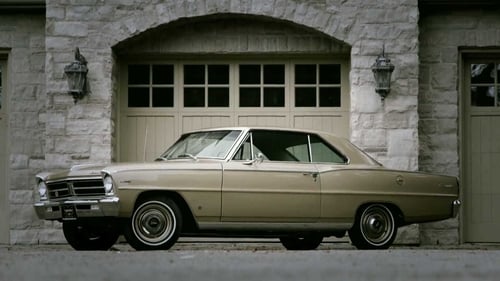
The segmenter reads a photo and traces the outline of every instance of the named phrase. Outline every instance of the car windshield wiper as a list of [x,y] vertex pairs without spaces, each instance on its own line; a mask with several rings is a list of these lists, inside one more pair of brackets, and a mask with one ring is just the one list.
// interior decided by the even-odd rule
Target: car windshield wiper
[[191,154],[187,153],[184,154],[181,154],[176,157],[177,158],[190,158],[196,161],[199,159],[195,156]]
[[168,159],[164,157],[159,157],[154,160],[156,161],[167,161]]

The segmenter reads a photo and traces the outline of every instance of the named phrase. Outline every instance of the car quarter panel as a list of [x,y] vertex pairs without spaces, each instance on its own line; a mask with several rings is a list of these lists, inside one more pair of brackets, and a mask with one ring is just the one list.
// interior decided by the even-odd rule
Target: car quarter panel
[[185,200],[195,218],[211,221],[216,221],[220,220],[221,210],[221,196],[222,174],[221,163],[217,162],[193,162],[195,160],[187,160],[192,162],[181,163],[163,163],[141,168],[131,169],[130,166],[125,170],[113,169],[109,171],[118,189],[118,194],[120,198],[120,216],[129,217],[134,209],[136,201],[140,194],[148,192],[176,192]]
[[383,169],[346,166],[342,167],[335,167],[324,165],[319,167],[322,191],[321,206],[322,219],[329,220],[353,221],[359,207],[367,203],[373,202],[388,203],[397,206],[402,213],[405,223],[411,223],[444,219],[451,217],[453,201],[458,198],[458,184],[455,177],[441,176],[426,174]]

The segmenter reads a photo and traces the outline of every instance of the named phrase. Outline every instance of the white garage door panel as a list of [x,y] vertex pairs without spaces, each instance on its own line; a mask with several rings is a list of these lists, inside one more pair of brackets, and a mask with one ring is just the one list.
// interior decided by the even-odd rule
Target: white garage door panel
[[468,220],[466,238],[469,241],[482,242],[498,242],[498,233],[500,230],[500,140],[500,116],[475,116],[471,117],[470,138],[469,188],[466,193],[469,201],[463,202]]
[[175,140],[177,138],[175,122],[175,117],[171,116],[129,116],[121,123],[126,125],[122,133],[121,146],[121,161],[152,161],[168,148]]
[[349,137],[348,134],[349,131],[348,124],[347,114],[343,115],[326,115],[316,116],[298,115],[294,116],[294,123],[292,127],[302,129],[310,129],[315,130],[335,133],[340,136],[345,137]]
[[243,115],[238,117],[238,126],[253,126],[276,127],[289,127],[288,124],[288,119],[286,115],[261,116],[255,115]]
[[186,115],[182,117],[182,125],[181,132],[187,132],[200,129],[219,127],[226,127],[231,126],[231,117],[227,115],[226,116],[222,115],[218,116],[208,115],[201,115],[194,116]]

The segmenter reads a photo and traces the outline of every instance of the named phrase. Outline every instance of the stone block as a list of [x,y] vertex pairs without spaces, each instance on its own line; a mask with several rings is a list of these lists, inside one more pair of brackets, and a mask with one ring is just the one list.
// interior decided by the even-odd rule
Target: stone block
[[415,111],[417,110],[418,102],[418,98],[416,95],[410,96],[404,95],[400,95],[399,96],[397,92],[391,92],[387,98],[386,97],[385,106],[385,110],[390,113],[393,112],[397,112],[402,113]]
[[33,202],[34,197],[33,193],[35,188],[35,185],[31,186],[27,186],[28,190],[10,190],[9,195],[9,199],[10,203],[15,205],[28,203],[29,202]]
[[23,204],[10,204],[10,225],[11,229],[29,229],[32,225],[34,221],[35,223],[38,219],[32,205],[33,199],[27,202],[23,202]]
[[24,169],[28,168],[29,157],[28,155],[20,154],[11,154],[10,159],[10,168],[13,169]]
[[428,229],[435,230],[444,230],[457,229],[459,226],[459,222],[458,218],[452,218],[446,220],[435,222],[422,224],[421,226],[422,230],[430,230]]
[[420,243],[420,236],[419,225],[417,224],[407,226],[398,228],[398,233],[396,238],[394,242],[394,244],[401,245],[419,245]]
[[388,156],[392,157],[401,156],[416,157],[418,154],[418,134],[417,130],[413,129],[402,129],[398,130],[391,130],[387,132],[388,138]]
[[92,135],[98,135],[108,133],[110,133],[110,123],[108,119],[102,119],[98,120],[92,119],[78,119],[76,120],[67,120],[66,132],[68,136]]
[[31,245],[40,243],[39,242],[40,229],[22,229],[21,230],[15,229],[11,229],[10,232],[10,244],[31,244]]
[[418,168],[418,157],[414,157],[396,156],[397,157],[387,155],[387,157],[381,158],[380,161],[386,167],[392,169],[402,170],[409,171],[416,171]]
[[422,245],[455,245],[459,244],[459,234],[458,229],[445,229],[447,230],[439,229],[426,229],[421,231],[420,236],[420,240]]
[[441,64],[432,65],[430,69],[431,81],[431,85],[434,90],[446,90],[456,87],[457,79],[457,65],[449,63],[450,64],[445,64],[441,63]]
[[380,96],[374,91],[373,85],[371,86],[365,86],[353,88],[351,92],[351,103],[353,106],[353,110],[362,113],[378,113],[381,107],[382,103]]
[[384,115],[384,118],[381,125],[383,128],[392,129],[408,128],[410,124],[410,119],[409,121],[410,114],[406,113],[392,112]]
[[87,138],[81,137],[56,137],[55,139],[53,151],[55,152],[67,154],[76,153],[76,154],[89,153],[90,150],[89,141]]
[[57,21],[53,23],[53,30],[52,34],[55,36],[59,36],[64,37],[62,36],[75,37],[84,37],[88,35],[87,23],[83,22],[63,22],[65,21],[59,22]]
[[39,230],[37,244],[67,244],[67,242],[64,236],[62,229],[58,228],[47,228],[49,229],[44,229],[40,231]]
[[23,169],[19,170],[12,169],[9,171],[10,185],[10,190],[24,190],[28,189],[34,185],[34,173],[27,169]]
[[50,153],[46,153],[45,158],[46,156],[46,167],[48,170],[62,168],[62,169],[66,169],[70,167],[72,163],[68,154]]
[[372,129],[370,130],[364,130],[362,133],[362,137],[361,141],[363,146],[366,147],[370,147],[374,148],[381,147],[386,147],[387,143],[386,132],[386,130],[382,129]]

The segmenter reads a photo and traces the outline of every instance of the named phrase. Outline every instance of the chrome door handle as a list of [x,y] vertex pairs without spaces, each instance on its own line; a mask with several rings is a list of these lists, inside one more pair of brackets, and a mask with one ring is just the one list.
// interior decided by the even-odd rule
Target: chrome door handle
[[303,175],[306,176],[311,176],[314,180],[315,181],[317,180],[318,174],[317,172],[304,172]]

